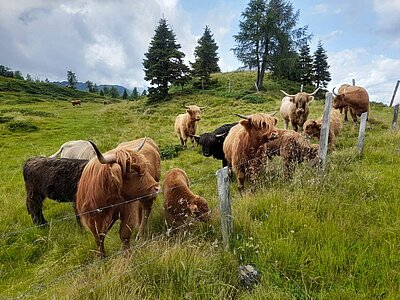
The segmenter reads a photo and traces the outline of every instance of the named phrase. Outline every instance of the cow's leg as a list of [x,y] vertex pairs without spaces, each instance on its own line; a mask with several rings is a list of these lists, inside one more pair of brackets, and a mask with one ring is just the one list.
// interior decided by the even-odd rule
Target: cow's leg
[[298,127],[297,123],[291,122],[293,130],[297,132],[298,131]]
[[287,130],[288,128],[288,122],[289,124],[288,120],[284,120],[284,129]]
[[43,206],[43,202],[45,198],[45,196],[41,194],[37,194],[33,192],[27,192],[27,196],[26,203],[27,209],[32,218],[34,224],[37,225],[44,225],[48,224],[44,217],[42,211]]
[[347,124],[348,120],[348,107],[344,107],[344,120]]
[[95,213],[91,213],[93,214],[84,215],[85,220],[84,222],[91,231],[95,239],[96,245],[97,247],[98,255],[103,258],[106,256],[105,251],[104,243],[106,234],[112,226],[116,220],[115,218],[104,213],[99,214]]
[[284,174],[286,179],[291,179],[294,171],[295,169],[295,163],[294,161],[290,159],[286,159],[284,162]]
[[147,223],[151,210],[153,202],[155,199],[155,198],[142,203],[142,214],[141,223],[140,223],[138,232],[136,236],[136,241],[140,240],[143,235],[144,231],[146,228]]

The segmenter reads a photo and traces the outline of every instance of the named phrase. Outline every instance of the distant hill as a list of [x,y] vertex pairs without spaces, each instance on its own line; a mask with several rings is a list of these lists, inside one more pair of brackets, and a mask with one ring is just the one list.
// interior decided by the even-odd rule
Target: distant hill
[[[117,90],[120,96],[122,96],[124,91],[124,89],[126,89],[129,96],[131,94],[132,90],[129,89],[119,85],[99,85],[96,87],[100,90],[101,90],[105,87],[108,87],[106,88],[111,89],[111,87],[115,87]],[[87,91],[87,84],[82,82],[78,82],[76,86],[76,89],[82,91]],[[60,86],[65,87],[68,85],[67,81],[65,81],[59,82],[57,81],[52,83]],[[143,90],[142,88],[139,92],[139,87],[138,89],[139,93]]]

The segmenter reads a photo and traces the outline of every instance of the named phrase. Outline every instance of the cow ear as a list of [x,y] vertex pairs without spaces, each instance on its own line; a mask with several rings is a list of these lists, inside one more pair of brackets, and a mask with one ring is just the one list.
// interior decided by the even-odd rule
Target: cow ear
[[189,204],[189,208],[192,214],[194,214],[198,212],[198,206],[195,204]]
[[295,101],[295,97],[289,97],[290,101],[294,103]]
[[140,175],[143,175],[145,173],[145,169],[140,164],[132,163],[130,167],[132,171]]
[[251,120],[245,119],[244,119],[239,122],[242,126],[243,126],[247,128],[250,128],[251,126]]
[[309,103],[313,101],[314,100],[314,96],[308,96],[308,101],[307,102]]
[[279,120],[275,117],[273,117],[274,121],[274,125],[277,125],[278,121]]
[[194,138],[197,144],[199,144],[200,136],[196,135],[193,135]]

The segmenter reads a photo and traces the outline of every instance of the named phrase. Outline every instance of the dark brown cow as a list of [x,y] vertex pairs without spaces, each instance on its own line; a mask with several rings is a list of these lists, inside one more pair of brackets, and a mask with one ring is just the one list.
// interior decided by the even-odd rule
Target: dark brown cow
[[190,189],[189,179],[185,171],[179,168],[175,168],[168,171],[164,178],[163,189],[164,200],[163,204],[167,225],[171,227],[179,226],[185,223],[191,216],[198,220],[205,222],[209,220],[209,210],[207,201],[202,197],[194,194]]
[[285,94],[285,96],[282,100],[280,109],[280,113],[284,121],[284,128],[288,130],[288,124],[290,122],[294,131],[298,131],[298,127],[302,128],[303,124],[307,119],[309,112],[308,104],[313,100],[315,95],[319,89],[318,87],[313,93],[308,93],[302,92],[292,95],[287,94],[285,91],[281,90],[281,92]]
[[[159,185],[149,166],[154,164],[145,153],[152,153],[156,157],[159,151],[150,142],[145,139],[140,139],[126,144],[109,151],[103,156],[94,144],[93,145],[96,151],[97,157],[91,160],[86,166],[82,174],[78,187],[76,199],[76,207],[83,224],[91,231],[95,239],[100,256],[105,256],[104,241],[106,235],[113,225],[116,220],[121,219],[120,230],[120,238],[123,244],[124,249],[128,249],[132,230],[138,222],[134,201],[148,202],[152,203],[159,190]],[[146,222],[140,222],[142,225]]]
[[[341,115],[339,110],[333,109],[330,116],[330,123],[328,140],[328,144],[332,150],[335,149],[336,137],[339,133],[342,127],[342,122]],[[308,137],[314,137],[320,140],[320,134],[322,125],[322,121],[323,117],[322,116],[315,120],[310,119],[306,121],[303,125],[303,133]]]
[[261,145],[269,140],[277,137],[277,134],[275,126],[278,120],[276,118],[264,113],[258,113],[246,117],[240,116],[243,120],[231,128],[223,144],[223,149],[229,168],[237,175],[238,187],[240,192],[243,191],[245,178],[251,181],[256,177],[252,174],[252,170],[255,170],[254,165],[258,163],[255,160],[257,150]]
[[354,122],[357,122],[357,117],[361,116],[361,114],[365,112],[369,113],[369,96],[367,91],[362,87],[358,86],[354,86],[346,84],[343,84],[339,89],[337,95],[335,92],[335,88],[333,88],[332,92],[335,96],[333,100],[333,107],[336,109],[342,109],[347,107],[351,115]]
[[319,145],[317,144],[310,144],[301,134],[291,130],[278,130],[279,137],[276,139],[268,142],[261,146],[259,150],[257,155],[261,157],[261,161],[265,161],[265,158],[270,158],[275,155],[280,155],[283,159],[284,165],[284,169],[285,177],[291,178],[297,164],[301,163],[305,160],[309,161],[313,159],[318,155]]
[[74,106],[79,105],[80,107],[81,103],[81,100],[72,100],[71,102],[72,106]]

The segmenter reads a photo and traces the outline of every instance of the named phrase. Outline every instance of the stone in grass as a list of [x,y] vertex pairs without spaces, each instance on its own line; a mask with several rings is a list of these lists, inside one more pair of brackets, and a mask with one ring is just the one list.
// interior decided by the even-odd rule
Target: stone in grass
[[243,265],[239,266],[239,271],[240,285],[245,288],[247,289],[251,289],[258,281],[260,276],[259,272],[252,266],[250,265]]

